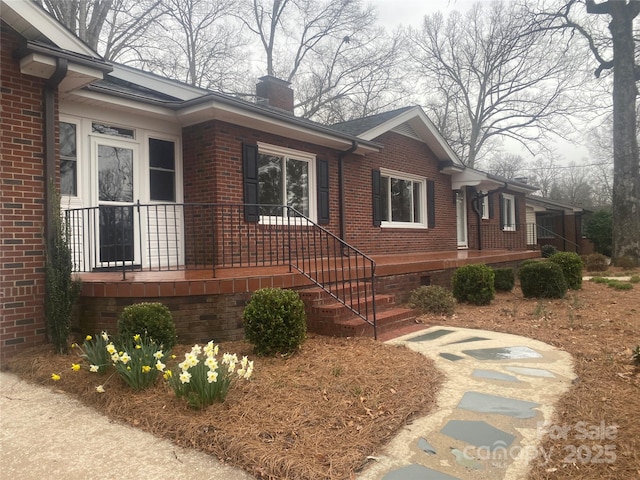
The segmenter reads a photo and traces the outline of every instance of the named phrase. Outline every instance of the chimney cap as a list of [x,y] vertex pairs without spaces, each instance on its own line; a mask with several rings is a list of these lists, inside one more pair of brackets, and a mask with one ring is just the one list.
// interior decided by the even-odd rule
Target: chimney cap
[[264,75],[266,76],[259,77],[258,80],[265,82],[279,83],[284,86],[288,86],[287,87],[291,85],[291,82],[284,80],[281,79],[271,75]]

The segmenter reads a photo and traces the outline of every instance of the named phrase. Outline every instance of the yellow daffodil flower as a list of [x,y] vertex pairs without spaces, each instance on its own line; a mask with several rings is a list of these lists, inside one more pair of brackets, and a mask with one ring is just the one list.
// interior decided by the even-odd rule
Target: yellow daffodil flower
[[104,393],[105,391],[104,387],[102,386],[104,385],[100,385],[96,387],[96,392],[99,393]]
[[73,371],[79,371],[81,368],[80,364],[72,364],[71,368],[72,368]]
[[147,373],[151,371],[151,366],[145,365],[142,366],[142,371],[143,373]]
[[87,335],[85,338],[86,341],[90,341],[92,340],[92,336],[91,335]]
[[54,373],[51,375],[51,379],[54,381],[59,381],[61,378],[61,376],[55,373]]
[[95,373],[99,371],[99,366],[95,365],[90,365],[90,372],[91,372]]

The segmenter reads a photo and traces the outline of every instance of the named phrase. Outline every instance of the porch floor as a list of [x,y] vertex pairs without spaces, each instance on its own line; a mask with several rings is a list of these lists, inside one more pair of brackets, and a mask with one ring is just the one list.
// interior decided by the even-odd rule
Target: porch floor
[[[223,268],[194,269],[165,271],[126,271],[124,280],[122,271],[80,273],[78,277],[82,280],[82,295],[89,297],[120,297],[153,298],[175,296],[209,295],[252,292],[260,288],[273,287],[285,288],[311,286],[311,281],[295,271],[290,272],[288,266],[276,266],[274,267],[245,267]],[[431,271],[436,271],[450,269],[473,263],[498,263],[516,261],[540,257],[540,251],[484,250],[459,250],[453,251],[384,255],[372,255],[373,259],[376,263],[376,277]]]

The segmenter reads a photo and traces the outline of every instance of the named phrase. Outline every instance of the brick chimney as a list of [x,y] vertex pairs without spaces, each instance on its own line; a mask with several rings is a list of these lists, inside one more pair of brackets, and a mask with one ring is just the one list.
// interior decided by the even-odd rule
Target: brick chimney
[[267,105],[292,113],[294,110],[294,98],[293,91],[290,87],[291,83],[269,75],[258,78],[259,82],[256,87],[256,95],[259,101],[262,99],[266,100]]

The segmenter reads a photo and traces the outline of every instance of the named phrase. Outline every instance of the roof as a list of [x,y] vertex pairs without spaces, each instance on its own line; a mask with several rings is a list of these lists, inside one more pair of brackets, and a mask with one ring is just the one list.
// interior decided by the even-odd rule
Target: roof
[[541,197],[533,196],[527,196],[526,203],[542,207],[547,210],[562,210],[568,213],[579,213],[590,210],[584,208],[579,206],[553,200]]
[[455,172],[452,179],[452,187],[455,191],[466,186],[474,186],[477,190],[490,191],[503,187],[511,190],[528,194],[532,193],[539,188],[527,184],[518,180],[510,179],[500,176],[491,174],[468,167],[466,167],[463,171]]
[[378,126],[384,123],[400,114],[413,108],[413,106],[409,106],[365,117],[331,125],[332,129],[352,135],[357,136]]

